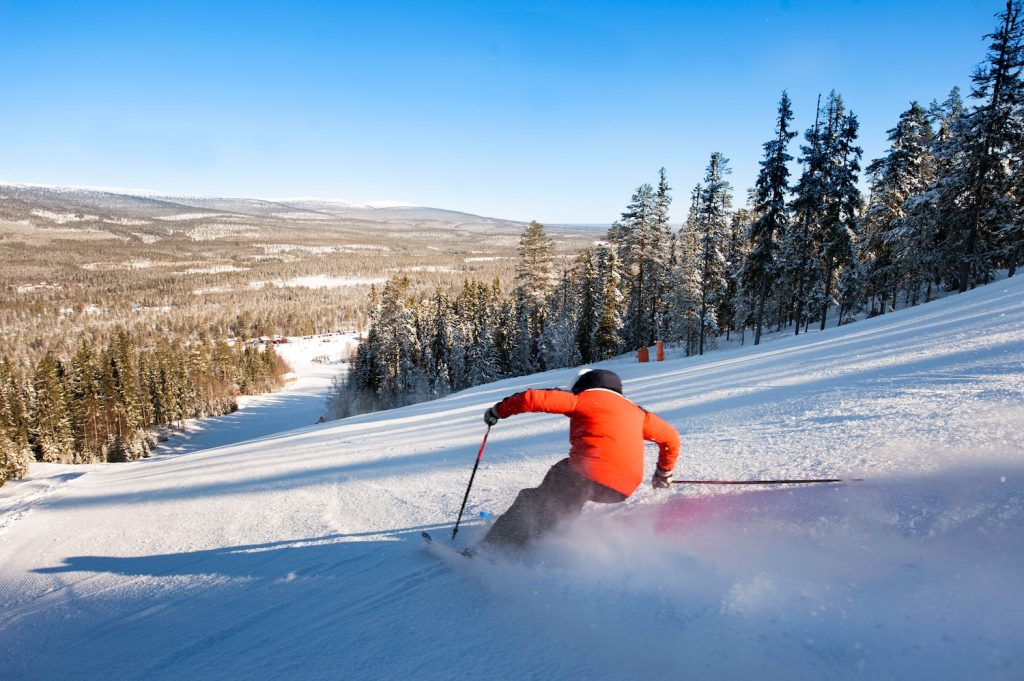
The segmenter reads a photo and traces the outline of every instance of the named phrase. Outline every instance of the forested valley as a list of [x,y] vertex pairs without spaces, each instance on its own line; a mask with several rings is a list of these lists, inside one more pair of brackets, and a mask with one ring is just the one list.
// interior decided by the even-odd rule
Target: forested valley
[[[277,390],[289,369],[276,354],[273,340],[287,337],[365,330],[368,289],[399,271],[409,278],[409,292],[427,291],[459,277],[508,278],[520,224],[443,211],[411,208],[373,209],[328,202],[277,203],[251,200],[168,197],[159,199],[91,190],[0,185],[0,330],[0,481],[21,478],[31,461],[78,463],[126,461],[148,455],[162,432],[178,427],[186,419],[224,414],[236,409],[238,396]],[[559,250],[572,254],[586,241],[585,235],[570,230],[561,233]]]

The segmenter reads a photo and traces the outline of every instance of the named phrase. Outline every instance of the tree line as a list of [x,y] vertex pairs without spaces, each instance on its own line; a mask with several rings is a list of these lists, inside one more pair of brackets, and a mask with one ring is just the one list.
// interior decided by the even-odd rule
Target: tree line
[[[834,90],[818,102],[795,159],[789,148],[795,137],[793,103],[784,91],[748,205],[734,210],[728,158],[712,152],[701,182],[691,190],[688,216],[678,231],[669,225],[670,188],[663,168],[656,185],[642,184],[603,240],[590,245],[559,273],[545,227],[532,221],[520,238],[513,289],[506,295],[498,285],[466,281],[458,293],[439,289],[429,298],[410,297],[406,278],[393,279],[371,296],[369,331],[347,375],[334,386],[329,402],[333,416],[412,403],[500,378],[597,361],[662,340],[680,346],[686,354],[702,354],[723,336],[750,331],[757,345],[766,327],[804,332],[814,323],[823,330],[830,319],[839,324],[932,300],[939,291],[964,291],[990,281],[1000,267],[1013,277],[1024,248],[1024,94],[1021,1],[1010,0],[998,16],[985,59],[973,74],[970,107],[955,87],[943,102],[911,103],[888,133],[889,149],[867,165],[868,198],[858,190],[862,158],[857,117]],[[794,159],[801,174],[792,182]]]
[[0,358],[0,482],[23,477],[31,460],[58,463],[121,462],[147,456],[154,443],[155,428],[180,426],[184,420],[234,412],[238,395],[268,392],[279,387],[288,368],[269,343],[262,349],[250,344],[219,342],[172,343],[165,339],[151,347],[139,348],[133,335],[120,328],[106,346],[84,339],[71,357],[62,357],[51,351],[25,370],[6,356]]

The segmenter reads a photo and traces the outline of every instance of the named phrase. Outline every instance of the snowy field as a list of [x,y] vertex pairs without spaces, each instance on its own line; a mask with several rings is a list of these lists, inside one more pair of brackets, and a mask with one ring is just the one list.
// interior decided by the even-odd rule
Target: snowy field
[[[672,422],[684,435],[677,475],[699,479],[799,476],[863,477],[863,482],[795,488],[644,487],[624,505],[588,508],[580,520],[543,543],[526,564],[462,560],[450,566],[424,550],[418,535],[425,528],[444,538],[458,510],[483,431],[482,410],[499,398],[527,387],[568,386],[576,372],[565,370],[482,386],[430,403],[272,434],[298,406],[268,411],[224,440],[219,425],[169,446],[183,452],[128,464],[34,468],[29,479],[0,489],[0,645],[3,679],[768,679],[1024,679],[1024,276],[970,292],[844,327],[707,356],[642,365],[623,359],[601,364],[622,374],[628,396]],[[472,494],[460,542],[480,536],[479,510],[499,513],[566,451],[567,421],[557,416],[521,415],[494,427]]]

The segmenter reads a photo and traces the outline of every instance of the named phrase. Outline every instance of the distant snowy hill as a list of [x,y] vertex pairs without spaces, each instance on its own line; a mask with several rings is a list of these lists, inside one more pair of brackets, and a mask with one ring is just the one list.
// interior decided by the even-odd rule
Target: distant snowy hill
[[[127,464],[37,468],[28,479],[0,490],[0,638],[4,679],[549,679],[1024,679],[1024,382],[1024,276],[847,326],[694,359],[671,354],[665,363],[638,364],[626,357],[600,364],[623,375],[626,395],[675,424],[684,438],[677,474],[699,479],[817,476],[863,477],[863,482],[809,487],[735,489],[682,485],[665,492],[644,487],[623,505],[587,508],[582,519],[542,544],[526,564],[463,560],[450,566],[422,549],[420,530],[448,537],[484,430],[481,412],[499,398],[528,387],[567,386],[577,371],[563,370],[481,386],[430,403],[267,435],[247,442]],[[471,495],[462,542],[480,537],[479,510],[503,511],[521,487],[535,485],[567,449],[567,421],[551,415],[522,415],[495,426]]]
[[26,219],[74,227],[83,223],[101,223],[110,218],[131,219],[154,218],[160,220],[197,221],[228,218],[257,218],[280,221],[304,221],[343,218],[376,223],[390,223],[425,226],[461,227],[466,229],[520,231],[524,224],[513,220],[484,217],[457,211],[415,206],[399,201],[361,202],[337,199],[274,199],[210,197],[164,194],[147,190],[99,188],[0,183],[0,220]]

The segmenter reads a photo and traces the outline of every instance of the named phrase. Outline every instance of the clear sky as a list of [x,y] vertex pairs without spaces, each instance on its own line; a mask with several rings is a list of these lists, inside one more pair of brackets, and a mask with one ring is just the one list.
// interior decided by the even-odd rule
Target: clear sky
[[771,136],[779,93],[788,88],[801,132],[813,123],[816,94],[836,89],[860,120],[865,163],[886,149],[885,134],[911,100],[944,99],[954,84],[968,90],[970,74],[986,53],[982,36],[993,29],[1000,0],[790,0],[698,2],[302,2],[48,2],[44,0],[0,1],[0,181],[141,188],[177,193],[229,196],[389,199],[514,219],[606,223],[616,219],[639,184],[654,181],[663,165],[674,190],[673,220],[678,223],[713,150],[729,157],[739,204],[756,178],[763,142]]

